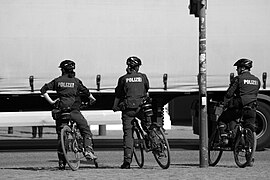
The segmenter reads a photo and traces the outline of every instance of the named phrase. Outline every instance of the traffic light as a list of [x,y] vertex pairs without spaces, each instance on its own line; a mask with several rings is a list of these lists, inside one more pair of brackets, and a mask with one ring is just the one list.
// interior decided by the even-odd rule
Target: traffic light
[[206,3],[206,0],[205,1],[205,2],[202,1],[204,0],[190,0],[189,8],[190,10],[190,14],[192,14],[196,17],[199,17],[201,8],[205,5],[204,3]]

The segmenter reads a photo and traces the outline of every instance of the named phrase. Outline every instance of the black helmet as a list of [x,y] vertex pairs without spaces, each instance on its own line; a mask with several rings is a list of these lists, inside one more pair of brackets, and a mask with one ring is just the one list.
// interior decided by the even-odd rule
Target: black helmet
[[75,69],[75,62],[74,62],[71,60],[65,60],[61,62],[59,66],[59,68],[66,70],[70,70],[68,71]]
[[126,62],[127,65],[131,67],[134,67],[142,65],[141,61],[138,57],[132,56],[133,57],[129,57]]
[[234,66],[241,67],[246,67],[244,68],[248,69],[252,68],[252,61],[248,59],[243,58],[241,59],[240,59],[236,62],[235,62]]

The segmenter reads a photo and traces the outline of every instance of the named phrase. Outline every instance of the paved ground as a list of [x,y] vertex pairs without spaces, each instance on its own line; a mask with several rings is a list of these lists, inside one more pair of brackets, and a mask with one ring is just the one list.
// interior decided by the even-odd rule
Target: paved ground
[[[270,179],[270,150],[256,152],[256,162],[254,167],[244,168],[238,168],[234,162],[233,156],[231,152],[224,153],[221,160],[216,167],[200,168],[199,155],[199,150],[172,150],[171,157],[172,160],[170,168],[166,170],[160,168],[155,161],[151,153],[146,153],[145,166],[140,170],[133,161],[131,170],[125,170],[119,169],[119,166],[122,162],[122,151],[110,151],[109,149],[105,151],[95,151],[99,158],[99,167],[97,170],[94,166],[83,161],[80,169],[75,172],[70,170],[60,171],[57,168],[57,159],[56,152],[52,151],[48,152],[4,152],[0,153],[0,157],[1,161],[0,166],[0,179],[51,179],[49,180],[58,179],[104,179],[108,180],[113,179],[140,179],[144,180],[159,179],[190,179],[194,180],[201,179],[258,179],[262,180]],[[31,127],[18,128],[14,127],[13,134],[7,134],[7,128],[0,128],[0,139],[32,139]],[[168,138],[177,138],[198,139],[198,135],[193,135],[191,127],[179,126],[173,126],[172,129],[166,131]],[[113,138],[117,139],[122,138],[122,130],[108,130],[106,136],[99,136],[97,130],[93,130],[94,138],[98,139],[101,138]],[[56,136],[54,128],[44,128],[43,138],[47,139],[56,138]]]
[[242,168],[238,168],[235,163],[231,152],[225,152],[220,161],[216,167],[200,168],[199,165],[199,155],[198,151],[171,151],[172,161],[169,169],[164,170],[159,167],[155,161],[151,153],[146,153],[145,166],[141,169],[133,162],[130,170],[123,170],[119,168],[122,158],[122,151],[97,151],[96,153],[99,158],[99,168],[95,168],[92,164],[88,164],[84,161],[82,162],[81,167],[78,171],[72,171],[68,169],[64,171],[57,170],[57,158],[55,152],[40,152],[0,153],[1,164],[0,165],[0,179],[27,179],[56,180],[69,179],[79,179],[112,180],[116,179],[123,180],[129,179],[152,180],[168,180],[188,179],[195,180],[215,180],[232,179],[251,180],[255,179],[262,180],[266,180],[270,179],[270,173],[269,169],[270,165],[270,151],[268,150],[256,153],[256,162],[254,167]]

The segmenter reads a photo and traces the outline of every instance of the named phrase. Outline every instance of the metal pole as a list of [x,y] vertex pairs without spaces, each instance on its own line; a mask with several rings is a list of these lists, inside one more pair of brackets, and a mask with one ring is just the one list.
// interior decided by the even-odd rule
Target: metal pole
[[206,6],[206,0],[199,0],[201,1],[200,5],[201,5],[200,9],[199,22],[199,86],[200,108],[199,114],[200,122],[200,167],[208,167],[208,133],[207,112],[207,100],[206,69],[206,12],[205,14]]

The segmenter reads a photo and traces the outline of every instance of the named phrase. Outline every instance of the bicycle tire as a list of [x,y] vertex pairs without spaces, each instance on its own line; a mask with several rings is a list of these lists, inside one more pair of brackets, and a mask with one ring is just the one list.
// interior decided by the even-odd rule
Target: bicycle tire
[[[238,133],[237,138],[235,144],[234,151],[233,151],[235,162],[236,163],[238,167],[243,168],[250,164],[252,160],[253,156],[254,148],[254,142],[255,144],[254,137],[255,139],[254,134],[248,127],[246,130],[245,128],[245,133]],[[247,137],[248,135],[252,136],[251,138],[253,139],[251,143],[248,142]]]
[[144,164],[144,143],[143,143],[144,141],[142,137],[143,137],[139,130],[135,127],[133,129],[133,137],[134,141],[133,148],[133,154],[136,162],[139,167],[142,168]]
[[74,134],[72,133],[71,128],[67,125],[66,125],[62,128],[61,133],[61,144],[64,156],[69,167],[74,171],[78,170],[78,169],[80,165],[81,153],[79,153],[78,148],[78,144]]
[[208,162],[209,166],[213,166],[217,165],[217,164],[220,160],[222,156],[223,152],[224,151],[220,148],[219,143],[220,145],[220,138],[218,129],[215,129],[214,133],[212,133],[209,139],[208,152]]
[[[151,147],[153,148],[152,151],[153,154],[155,159],[161,168],[166,169],[168,169],[169,168],[171,159],[170,158],[170,147],[167,139],[163,131],[160,127],[154,127],[151,131],[151,136],[152,144],[157,147]],[[154,139],[154,143],[153,141]]]

